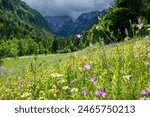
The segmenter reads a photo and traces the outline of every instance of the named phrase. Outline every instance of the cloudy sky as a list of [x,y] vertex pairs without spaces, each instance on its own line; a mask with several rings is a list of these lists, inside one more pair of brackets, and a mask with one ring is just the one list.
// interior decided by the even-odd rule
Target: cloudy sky
[[87,12],[99,10],[102,10],[109,7],[110,1],[113,1],[111,0],[21,0],[25,2],[29,5],[29,6],[35,9],[40,12],[43,16],[58,16],[69,15],[73,17],[75,19],[81,14]]

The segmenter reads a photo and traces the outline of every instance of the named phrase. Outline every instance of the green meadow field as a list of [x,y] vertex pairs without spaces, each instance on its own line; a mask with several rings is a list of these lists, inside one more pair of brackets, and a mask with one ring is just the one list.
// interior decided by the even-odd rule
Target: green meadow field
[[150,99],[150,43],[149,38],[137,39],[136,38],[131,40],[126,40],[122,42],[107,45],[101,44],[96,44],[79,51],[65,54],[58,54],[38,55],[19,57],[15,59],[13,58],[7,58],[3,59],[3,66],[0,70],[0,99],[15,100],[66,100],[99,100],[129,100]]

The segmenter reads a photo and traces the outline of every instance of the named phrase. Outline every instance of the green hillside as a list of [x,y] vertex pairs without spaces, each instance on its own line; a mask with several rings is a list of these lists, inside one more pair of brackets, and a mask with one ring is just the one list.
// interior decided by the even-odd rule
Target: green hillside
[[0,0],[0,54],[1,52],[0,58],[7,57],[15,57],[25,55],[29,55],[37,53],[47,53],[51,51],[52,44],[53,42],[54,36],[48,32],[46,21],[44,19],[40,14],[40,13],[34,10],[28,6],[23,2],[19,0]]

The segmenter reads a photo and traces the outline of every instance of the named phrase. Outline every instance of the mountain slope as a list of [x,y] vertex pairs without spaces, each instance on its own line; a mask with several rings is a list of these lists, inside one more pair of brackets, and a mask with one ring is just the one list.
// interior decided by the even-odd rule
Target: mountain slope
[[[37,30],[41,30],[42,28],[46,30],[48,30],[46,21],[44,19],[40,14],[40,13],[34,10],[28,6],[23,2],[19,0],[0,0],[0,29],[1,35],[0,33],[0,38],[10,38],[14,37],[18,38],[28,35],[32,35],[30,34],[32,31],[36,32],[40,32]],[[43,30],[42,32],[44,32]]]
[[54,17],[50,16],[46,16],[45,18],[48,23],[50,31],[54,34],[57,35],[64,36],[68,36],[72,35],[77,34],[88,28],[97,21],[97,19],[100,14],[103,14],[107,11],[105,10],[104,10],[100,12],[98,11],[96,11],[88,13],[84,13],[79,16],[77,20],[73,22],[73,19],[69,16],[56,16]]
[[73,23],[74,23],[72,18],[69,16],[56,16],[54,17],[50,16],[46,16],[45,18],[49,26],[50,31],[54,34],[57,35],[61,35],[61,36],[65,35],[69,35],[67,34],[71,27],[72,27]]

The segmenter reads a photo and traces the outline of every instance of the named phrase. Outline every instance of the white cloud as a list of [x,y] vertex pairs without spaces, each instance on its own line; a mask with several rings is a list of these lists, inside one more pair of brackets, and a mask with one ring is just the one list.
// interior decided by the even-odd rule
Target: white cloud
[[21,0],[25,2],[29,5],[29,6],[35,9],[40,12],[43,16],[58,16],[69,15],[73,17],[73,18],[77,18],[81,13],[88,12],[92,11],[101,10],[108,8],[111,0]]

